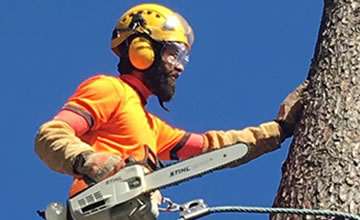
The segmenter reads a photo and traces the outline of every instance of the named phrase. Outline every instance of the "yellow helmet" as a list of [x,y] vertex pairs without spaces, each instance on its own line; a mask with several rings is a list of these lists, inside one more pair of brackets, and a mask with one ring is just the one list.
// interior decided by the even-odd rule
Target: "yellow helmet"
[[[145,3],[133,7],[123,14],[117,23],[112,35],[111,48],[116,55],[121,56],[121,53],[117,47],[124,42],[129,37],[134,34],[144,34],[150,37],[151,39],[159,41],[166,41],[183,43],[187,47],[187,51],[191,48],[194,38],[193,32],[191,27],[183,17],[177,13],[166,7],[158,4],[149,3]],[[150,52],[148,56],[153,56]],[[139,42],[143,44],[145,42]],[[138,48],[144,48],[143,46]]]

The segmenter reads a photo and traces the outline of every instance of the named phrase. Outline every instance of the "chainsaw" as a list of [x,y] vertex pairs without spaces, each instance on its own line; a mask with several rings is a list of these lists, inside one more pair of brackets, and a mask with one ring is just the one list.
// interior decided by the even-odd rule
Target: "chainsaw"
[[90,186],[85,190],[67,200],[67,209],[51,213],[51,205],[41,215],[47,220],[147,220],[152,220],[156,219],[157,204],[152,204],[150,199],[151,195],[154,191],[178,184],[203,175],[232,165],[236,163],[237,165],[244,161],[249,153],[249,148],[246,144],[238,143],[193,157],[166,166],[150,173],[144,173],[144,169],[142,165],[136,164],[124,167],[114,175],[104,180]]

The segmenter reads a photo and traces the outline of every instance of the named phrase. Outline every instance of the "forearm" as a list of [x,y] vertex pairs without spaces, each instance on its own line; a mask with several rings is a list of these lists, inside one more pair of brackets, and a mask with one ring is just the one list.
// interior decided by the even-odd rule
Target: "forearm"
[[44,123],[39,129],[35,139],[35,150],[38,155],[48,166],[50,168],[55,171],[72,175],[75,175],[73,169],[73,164],[76,156],[83,152],[88,151],[94,151],[92,147],[85,143],[80,140],[75,134],[74,129],[65,122],[58,120],[51,120],[51,121]]
[[251,160],[265,153],[270,152],[279,148],[282,139],[281,126],[276,122],[272,121],[270,122],[264,123],[257,127],[250,127],[240,130],[218,131],[209,131],[203,134],[204,137],[203,152],[209,151],[229,145],[241,142],[248,144],[250,148],[250,152],[245,160],[247,161]]

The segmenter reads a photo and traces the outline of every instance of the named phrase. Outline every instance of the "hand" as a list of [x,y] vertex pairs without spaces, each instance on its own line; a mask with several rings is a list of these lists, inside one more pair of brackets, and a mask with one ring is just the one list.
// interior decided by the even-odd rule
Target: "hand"
[[156,219],[159,215],[159,207],[161,204],[162,200],[162,196],[159,190],[157,190],[155,191],[150,193],[151,208],[151,212]]
[[307,88],[308,84],[308,80],[306,80],[302,83],[293,91],[285,98],[280,107],[277,117],[275,121],[277,121],[281,127],[282,131],[282,136],[283,134],[282,140],[284,140],[289,137],[293,135],[293,132],[298,121],[300,116],[300,114],[303,108],[303,94],[304,92]]
[[84,152],[76,157],[74,165],[74,169],[75,173],[79,174],[92,180],[98,182],[111,176],[118,172],[122,168],[126,165],[119,155],[108,154],[100,152]]

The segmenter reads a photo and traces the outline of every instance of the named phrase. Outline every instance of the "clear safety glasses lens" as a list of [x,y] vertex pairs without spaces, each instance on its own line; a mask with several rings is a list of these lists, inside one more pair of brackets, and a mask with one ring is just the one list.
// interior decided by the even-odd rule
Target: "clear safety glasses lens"
[[172,43],[166,43],[163,48],[162,53],[162,57],[163,61],[169,64],[173,67],[176,67],[180,65],[184,68],[186,68],[185,67],[189,61],[189,52],[184,44],[175,42],[170,42]]

